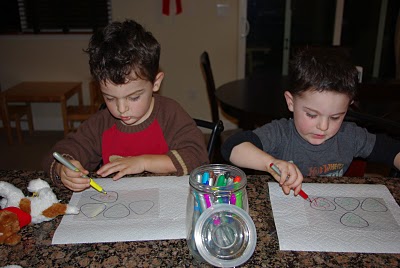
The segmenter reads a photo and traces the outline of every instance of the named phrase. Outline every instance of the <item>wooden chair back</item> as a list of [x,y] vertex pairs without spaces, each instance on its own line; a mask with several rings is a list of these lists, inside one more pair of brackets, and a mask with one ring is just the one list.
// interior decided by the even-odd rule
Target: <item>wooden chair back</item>
[[[30,103],[23,104],[19,105],[12,105],[6,104],[3,94],[0,91],[0,118],[2,122],[4,128],[5,128],[4,124],[6,124],[6,116],[8,119],[9,128],[13,120],[15,123],[15,127],[18,140],[20,144],[24,143],[21,125],[21,121],[27,121],[30,135],[32,135],[34,130],[33,122],[33,118]],[[8,134],[9,135],[8,140],[11,145],[12,143],[12,135]]]
[[101,93],[100,87],[98,83],[93,80],[89,82],[90,104],[88,105],[71,105],[67,107],[67,116],[68,126],[69,128],[67,132],[76,131],[77,127],[74,126],[77,121],[81,123],[86,120],[92,115],[98,111],[101,105],[104,101],[103,97]]

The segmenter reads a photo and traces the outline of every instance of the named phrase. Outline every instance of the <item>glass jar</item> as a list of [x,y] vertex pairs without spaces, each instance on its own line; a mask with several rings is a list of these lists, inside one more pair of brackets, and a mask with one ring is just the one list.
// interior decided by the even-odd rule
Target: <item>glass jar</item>
[[249,259],[254,251],[256,243],[256,231],[254,223],[248,213],[248,201],[246,187],[247,181],[245,173],[237,167],[223,164],[212,164],[199,167],[191,172],[189,180],[190,186],[190,191],[187,202],[187,215],[186,219],[187,231],[187,243],[190,251],[194,258],[202,262],[207,262],[215,266],[224,267],[231,267],[241,265]]

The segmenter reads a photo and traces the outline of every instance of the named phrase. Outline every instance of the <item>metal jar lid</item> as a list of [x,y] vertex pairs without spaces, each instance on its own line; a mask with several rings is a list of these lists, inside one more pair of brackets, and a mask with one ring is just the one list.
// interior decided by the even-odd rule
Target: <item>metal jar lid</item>
[[212,265],[220,267],[231,267],[238,266],[246,262],[252,255],[255,249],[257,238],[255,225],[250,216],[242,209],[232,205],[226,204],[216,204],[205,211],[201,214],[196,224],[194,232],[194,238],[196,245],[198,251],[205,261]]

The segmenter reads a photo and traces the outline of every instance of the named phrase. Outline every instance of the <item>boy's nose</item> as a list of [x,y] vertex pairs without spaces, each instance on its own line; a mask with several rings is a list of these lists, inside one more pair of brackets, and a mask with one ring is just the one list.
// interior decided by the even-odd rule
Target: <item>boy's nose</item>
[[317,125],[317,128],[323,131],[326,131],[329,127],[329,120],[327,119],[323,119],[319,120],[319,121]]
[[117,103],[117,109],[118,111],[121,115],[125,113],[129,109],[128,106],[124,100],[119,100]]

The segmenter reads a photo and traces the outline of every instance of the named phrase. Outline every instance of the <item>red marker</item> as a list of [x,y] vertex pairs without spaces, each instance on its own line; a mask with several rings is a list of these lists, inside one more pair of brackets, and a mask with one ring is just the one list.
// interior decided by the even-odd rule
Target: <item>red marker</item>
[[[300,196],[311,203],[312,203],[312,202],[308,195],[307,195],[302,189],[299,193]],[[281,173],[279,169],[275,164],[271,163],[270,166],[270,168],[274,170],[280,177],[281,175]]]

